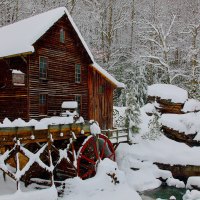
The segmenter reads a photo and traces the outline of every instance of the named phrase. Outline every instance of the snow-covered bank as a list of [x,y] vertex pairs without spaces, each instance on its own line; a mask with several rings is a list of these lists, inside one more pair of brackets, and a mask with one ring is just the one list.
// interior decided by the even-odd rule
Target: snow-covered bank
[[46,199],[51,200],[57,200],[58,196],[57,195],[57,191],[55,187],[53,186],[50,188],[41,190],[25,192],[22,192],[18,190],[16,193],[7,195],[0,196],[0,199],[3,200],[29,200],[27,199],[32,200],[42,200]]
[[[64,197],[59,199],[74,200],[103,200],[101,199],[108,200],[114,199],[117,200],[130,200],[130,198],[136,200],[141,200],[141,197],[136,193],[134,189],[129,186],[126,181],[126,178],[123,172],[119,170],[117,164],[112,161],[108,159],[105,159],[99,163],[96,176],[92,178],[85,180],[81,180],[80,178],[68,179],[65,183],[67,187],[66,188],[64,192]],[[117,182],[114,181],[115,177]],[[114,179],[111,177],[113,175]]]
[[57,190],[53,187],[47,189],[37,190],[33,189],[32,186],[25,188],[23,183],[21,183],[21,187],[24,192],[18,191],[16,193],[16,185],[14,181],[8,177],[5,183],[3,179],[2,172],[0,172],[0,199],[3,200],[42,200],[46,199],[51,200],[58,200],[56,199],[65,200],[103,200],[101,199],[108,200],[114,199],[117,200],[130,200],[130,197],[135,200],[142,200],[138,193],[134,189],[130,187],[125,176],[124,172],[119,170],[116,163],[108,159],[105,159],[98,164],[97,173],[95,177],[85,180],[83,180],[77,177],[72,179],[67,179],[65,182],[66,187],[64,193],[62,197],[57,197]]

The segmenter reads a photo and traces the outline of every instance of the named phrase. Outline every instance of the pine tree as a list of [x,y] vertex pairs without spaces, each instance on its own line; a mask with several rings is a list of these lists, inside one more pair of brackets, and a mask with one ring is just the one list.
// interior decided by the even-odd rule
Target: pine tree
[[188,83],[188,90],[189,98],[200,100],[200,85],[198,80],[194,80]]
[[158,112],[155,112],[152,117],[152,118],[149,122],[148,126],[149,130],[147,134],[143,135],[142,139],[143,138],[144,139],[155,140],[159,138],[162,134],[161,127],[161,125],[159,121],[160,115]]
[[137,102],[137,99],[134,93],[134,90],[131,88],[129,92],[127,92],[126,99],[126,104],[127,108],[125,112],[126,114],[126,119],[125,121],[126,127],[130,129],[131,133],[137,133],[139,130],[139,125],[141,121],[140,118],[140,108]]

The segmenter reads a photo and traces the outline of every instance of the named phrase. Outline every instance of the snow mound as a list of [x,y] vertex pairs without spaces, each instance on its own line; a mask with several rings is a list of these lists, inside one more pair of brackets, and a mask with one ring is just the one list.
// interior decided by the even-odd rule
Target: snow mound
[[186,101],[182,110],[182,111],[186,113],[187,112],[191,112],[200,111],[200,101],[193,99],[188,99],[188,101]]
[[191,176],[193,177],[189,177],[187,181],[186,187],[189,189],[193,189],[193,185],[194,187],[197,186],[195,187],[200,188],[200,177],[198,176]]
[[143,106],[143,110],[147,113],[155,113],[156,111],[156,109],[154,105],[155,104],[149,103]]
[[50,187],[52,188],[40,190],[27,192],[22,192],[19,190],[15,193],[10,195],[6,195],[0,196],[0,199],[3,200],[25,200],[29,199],[40,200],[48,199],[49,200],[57,200],[58,198],[57,191],[55,187],[55,186]]
[[[141,197],[127,184],[125,176],[123,172],[118,169],[117,164],[109,159],[104,159],[98,164],[97,173],[95,177],[86,180],[82,180],[79,178],[69,179],[64,182],[67,186],[64,192],[64,196],[66,196],[66,200],[75,200],[73,199],[80,200],[103,200],[101,199],[108,200],[114,199],[117,200],[130,200],[130,198],[136,200],[141,200]],[[118,182],[115,184],[111,176],[110,175],[114,176]]]
[[183,196],[183,200],[199,200],[200,198],[200,191],[194,190],[191,191],[187,190],[185,195]]
[[[7,118],[6,117],[3,121],[3,123],[0,123],[0,127],[21,127],[30,126],[34,126],[36,130],[47,129],[48,129],[48,125],[65,124],[72,124],[74,121],[73,117],[71,116],[67,117],[56,117],[44,118],[39,121],[33,119],[28,122],[26,122],[20,118],[16,119],[12,122]],[[80,117],[81,119],[76,122],[77,123],[82,123],[85,121]]]
[[173,186],[177,188],[185,188],[185,186],[184,182],[177,179],[175,179],[171,177],[169,178],[168,178],[166,182],[168,186]]
[[153,84],[155,85],[148,86],[148,96],[154,96],[162,98],[160,99],[170,100],[174,103],[183,103],[188,99],[188,95],[187,91],[174,85],[166,84]]
[[173,129],[174,130],[181,132],[183,132],[187,135],[188,134],[195,134],[200,131],[200,125],[199,121],[200,117],[200,112],[196,112],[198,113],[194,113],[180,114],[182,115],[176,114],[164,114],[162,115],[160,120],[161,124],[168,127]]

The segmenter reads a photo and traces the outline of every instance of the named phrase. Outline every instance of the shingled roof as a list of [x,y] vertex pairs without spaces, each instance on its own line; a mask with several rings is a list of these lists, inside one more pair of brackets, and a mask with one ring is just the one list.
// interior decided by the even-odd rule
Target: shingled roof
[[32,54],[35,50],[33,44],[50,29],[62,16],[66,15],[72,25],[89,56],[91,60],[91,66],[92,66],[109,81],[117,87],[124,87],[124,84],[119,82],[107,72],[102,68],[98,64],[98,68],[95,62],[92,54],[78,29],[69,13],[65,7],[60,7],[46,12],[17,22],[0,28],[0,58],[11,57],[24,54]]

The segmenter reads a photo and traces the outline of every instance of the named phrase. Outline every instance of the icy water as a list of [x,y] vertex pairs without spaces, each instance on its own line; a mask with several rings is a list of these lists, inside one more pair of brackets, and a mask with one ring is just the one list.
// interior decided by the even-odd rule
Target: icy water
[[162,186],[158,188],[153,190],[144,192],[141,197],[142,197],[143,200],[156,200],[158,198],[164,199],[168,200],[170,197],[171,196],[175,196],[176,198],[176,200],[182,200],[182,198],[186,191],[186,189],[182,189],[181,187],[181,189],[173,187],[166,186]]

